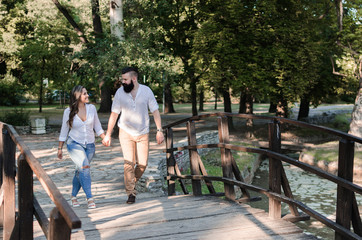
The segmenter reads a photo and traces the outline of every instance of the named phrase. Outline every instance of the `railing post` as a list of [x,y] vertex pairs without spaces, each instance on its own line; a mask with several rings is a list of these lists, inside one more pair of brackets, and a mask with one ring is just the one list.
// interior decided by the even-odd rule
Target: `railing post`
[[[174,175],[175,173],[175,159],[173,155],[173,152],[168,152],[166,153],[167,171],[167,175]],[[172,128],[167,128],[166,131],[166,149],[172,149],[173,147],[173,132]],[[175,195],[175,181],[173,180],[169,180],[167,181],[168,187],[168,196]]]
[[18,197],[19,215],[18,219],[19,225],[19,231],[20,239],[24,240],[27,239],[33,239],[33,172],[23,155],[20,155],[18,159]]
[[[197,149],[191,149],[189,150],[190,164],[191,174],[194,175],[200,175],[200,170]],[[196,136],[195,122],[193,121],[189,121],[187,122],[187,126],[188,144],[191,145],[197,145]],[[192,180],[192,183],[193,195],[198,196],[202,195],[201,185],[201,181],[199,180]]]
[[[3,161],[4,155],[4,141],[3,137],[4,125],[1,121],[0,123],[0,186],[2,186],[3,180],[3,165],[4,159]],[[0,204],[0,226],[3,226],[4,220],[4,208],[3,201],[1,201]],[[3,194],[3,190],[2,188],[0,194]]]
[[[269,190],[276,193],[281,194],[281,167],[282,165],[280,161],[276,159],[270,158],[269,161]],[[269,146],[270,150],[276,152],[280,152],[281,146],[281,139],[280,124],[277,120],[272,123],[268,123],[269,135]],[[275,199],[269,198],[269,217],[274,218],[272,219],[277,219],[281,218],[281,202]]]
[[[339,184],[337,187],[337,195],[336,218],[336,223],[339,224],[348,229],[350,229],[351,225],[352,216],[353,216],[352,210],[353,196],[353,192],[342,187]],[[338,170],[338,176],[348,181],[353,182],[353,172],[354,150],[354,146],[355,146],[354,142],[342,138],[339,142],[339,147]],[[345,239],[342,235],[336,232],[335,237],[336,240],[340,240]]]
[[3,239],[6,240],[10,239],[15,227],[15,158],[16,146],[10,136],[9,132],[6,130],[2,133],[3,137],[3,182],[2,186],[4,197],[4,204],[3,235]]
[[[221,156],[222,172],[223,170],[223,177],[231,179],[233,179],[233,174],[232,159],[231,150],[223,148],[220,148]],[[226,116],[222,116],[218,117],[218,125],[219,143],[229,144],[229,137],[228,120]],[[235,200],[235,194],[234,185],[224,183],[225,195],[226,198],[233,200]]]
[[47,239],[50,240],[69,240],[71,236],[71,230],[67,224],[65,220],[56,207],[51,211],[50,215],[50,219],[49,230]]

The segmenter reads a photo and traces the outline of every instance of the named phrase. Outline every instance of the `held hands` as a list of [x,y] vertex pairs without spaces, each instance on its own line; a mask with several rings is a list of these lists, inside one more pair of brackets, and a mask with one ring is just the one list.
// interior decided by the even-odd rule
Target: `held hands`
[[111,144],[111,137],[107,135],[106,134],[102,141],[102,144],[105,146],[110,146]]

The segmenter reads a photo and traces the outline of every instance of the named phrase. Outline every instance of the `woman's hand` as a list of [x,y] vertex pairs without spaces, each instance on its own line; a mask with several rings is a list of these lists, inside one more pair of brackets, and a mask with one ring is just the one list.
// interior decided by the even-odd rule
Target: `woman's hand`
[[58,150],[57,155],[58,159],[62,159],[62,149],[58,148]]

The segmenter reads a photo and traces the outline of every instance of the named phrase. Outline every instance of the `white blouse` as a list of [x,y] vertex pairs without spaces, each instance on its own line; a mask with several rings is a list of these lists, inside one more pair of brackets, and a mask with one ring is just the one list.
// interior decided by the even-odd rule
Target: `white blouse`
[[62,125],[59,138],[59,141],[66,141],[69,132],[69,136],[76,142],[83,144],[95,143],[95,139],[94,130],[98,136],[104,133],[99,119],[97,114],[96,107],[91,104],[86,104],[86,120],[83,122],[77,114],[74,116],[73,121],[72,128],[70,129],[68,122],[69,119],[70,109],[69,107],[64,110]]
[[118,122],[118,126],[132,136],[138,136],[149,133],[149,110],[152,114],[156,110],[158,110],[158,104],[152,91],[149,87],[141,84],[140,83],[134,100],[131,93],[127,93],[123,90],[123,86],[118,89],[114,97],[111,111],[121,115]]

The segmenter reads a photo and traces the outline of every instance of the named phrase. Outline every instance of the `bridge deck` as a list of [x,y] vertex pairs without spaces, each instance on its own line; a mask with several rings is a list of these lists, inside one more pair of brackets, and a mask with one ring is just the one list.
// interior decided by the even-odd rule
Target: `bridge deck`
[[[137,200],[136,204],[128,205],[123,202],[113,200],[109,201],[97,202],[97,209],[87,209],[85,203],[75,210],[82,222],[82,228],[72,232],[72,239],[85,239],[89,240],[102,239],[215,239],[281,239],[285,240],[306,239],[315,239],[317,238],[302,233],[302,230],[293,224],[283,220],[274,220],[270,219],[265,211],[258,209],[254,209],[247,205],[241,205],[214,197],[174,196],[176,197],[162,197]],[[45,239],[39,227],[35,225],[35,239]]]

